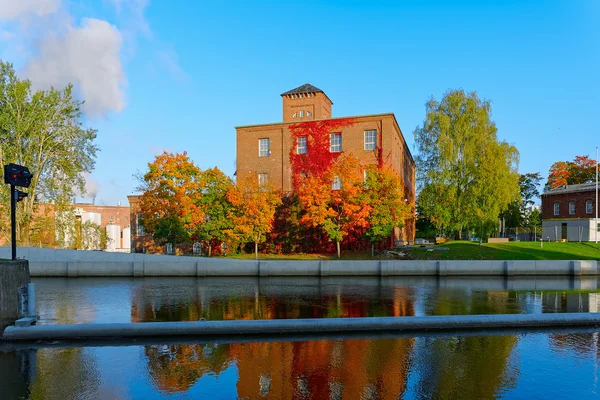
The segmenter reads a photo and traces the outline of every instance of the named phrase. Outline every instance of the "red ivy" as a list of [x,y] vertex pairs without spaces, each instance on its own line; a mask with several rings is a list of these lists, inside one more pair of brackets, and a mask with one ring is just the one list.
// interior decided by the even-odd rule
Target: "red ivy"
[[[294,189],[297,189],[303,174],[307,177],[319,177],[328,172],[331,167],[341,153],[334,153],[330,152],[330,134],[344,127],[353,125],[355,121],[351,118],[344,118],[340,119],[334,119],[304,122],[292,125],[289,128],[293,136],[293,145],[290,151],[290,159],[292,170],[292,176]],[[304,154],[297,154],[296,150],[299,137],[305,137],[307,142],[307,152]]]

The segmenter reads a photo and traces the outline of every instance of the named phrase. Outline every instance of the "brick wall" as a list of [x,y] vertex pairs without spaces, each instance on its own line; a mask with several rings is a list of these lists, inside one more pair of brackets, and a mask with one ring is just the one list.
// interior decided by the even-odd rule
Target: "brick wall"
[[[283,108],[283,122],[300,122],[308,120],[321,119],[326,119],[331,118],[332,112],[332,101],[323,93],[306,93],[302,94],[286,95],[282,96]],[[304,111],[304,117],[300,117],[300,111]],[[311,116],[307,116],[310,110]],[[295,113],[297,117],[293,117]]]
[[[237,179],[242,179],[250,175],[256,176],[261,173],[266,173],[270,182],[280,189],[287,192],[292,191],[291,167],[289,156],[293,143],[293,137],[289,129],[291,122],[241,127],[236,128]],[[377,143],[382,143],[382,152],[385,165],[391,168],[399,177],[404,187],[405,197],[411,204],[416,201],[415,165],[402,133],[393,114],[376,115],[353,117],[355,124],[339,129],[342,136],[342,151],[352,153],[364,166],[378,163],[377,150],[364,150],[364,131],[369,130],[377,130]],[[401,233],[402,237],[414,241],[416,219],[412,218],[407,221]],[[271,152],[269,156],[259,156],[259,139],[269,138]]]
[[[546,194],[542,196],[542,219],[557,219],[580,218],[595,218],[595,195],[594,191],[587,191],[589,192],[569,193]],[[591,200],[592,204],[591,213],[586,213],[586,201]],[[575,207],[575,213],[571,214],[569,211],[569,203],[574,201]],[[554,204],[559,203],[559,215],[554,215]]]

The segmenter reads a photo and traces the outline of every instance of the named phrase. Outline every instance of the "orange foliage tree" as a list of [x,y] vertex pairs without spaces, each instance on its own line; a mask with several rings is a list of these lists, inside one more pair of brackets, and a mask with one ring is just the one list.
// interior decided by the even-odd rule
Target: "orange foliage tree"
[[560,161],[556,162],[551,166],[546,187],[549,188],[555,188],[564,185],[580,184],[595,181],[596,165],[596,161],[587,156],[576,156],[573,161]]
[[301,176],[297,179],[299,185],[297,191],[300,202],[305,212],[301,219],[302,223],[315,227],[321,227],[326,233],[329,240],[336,243],[338,257],[340,257],[340,243],[349,233],[358,229],[368,227],[368,217],[372,207],[365,201],[361,170],[358,162],[354,156],[350,154],[337,160],[328,171],[317,176]]
[[231,205],[230,214],[230,218],[233,228],[227,230],[228,235],[232,240],[244,243],[253,242],[255,245],[255,252],[257,260],[258,258],[258,244],[264,242],[273,225],[276,207],[281,203],[281,196],[268,184],[260,185],[256,176],[250,175],[230,188],[227,194],[227,198]]
[[190,243],[195,227],[204,221],[204,213],[199,205],[201,194],[200,169],[188,158],[186,151],[182,154],[174,154],[165,152],[161,155],[157,155],[154,162],[148,164],[148,170],[141,179],[140,189],[143,193],[140,198],[140,209],[142,216],[142,222],[147,232],[152,235],[155,241],[161,245],[171,243],[174,250],[177,243]]

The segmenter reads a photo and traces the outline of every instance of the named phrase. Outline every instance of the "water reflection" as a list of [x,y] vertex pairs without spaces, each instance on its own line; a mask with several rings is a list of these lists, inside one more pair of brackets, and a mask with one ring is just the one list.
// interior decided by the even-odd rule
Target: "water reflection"
[[[504,397],[584,397],[597,394],[593,381],[599,354],[599,333],[554,333],[548,334],[466,336],[335,340],[192,344],[156,344],[118,348],[43,348],[39,350],[0,351],[0,398],[44,399],[147,398],[246,398],[343,399],[450,398],[475,399]],[[596,312],[600,304],[596,280],[550,279],[417,279],[381,278],[342,279],[262,278],[208,279],[147,278],[143,279],[36,279],[42,324],[120,321],[186,321],[208,319],[309,318],[497,313]]]

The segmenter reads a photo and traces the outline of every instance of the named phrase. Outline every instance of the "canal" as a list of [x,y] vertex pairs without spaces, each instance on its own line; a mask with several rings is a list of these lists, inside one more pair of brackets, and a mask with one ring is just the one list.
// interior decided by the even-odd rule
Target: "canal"
[[[17,348],[8,346],[0,347],[0,398],[37,399],[207,398],[216,399],[247,398],[346,399],[447,398],[475,399],[496,398],[596,398],[598,394],[598,332],[555,332],[467,334],[444,336],[346,338],[282,341],[275,339],[245,342],[129,343],[125,346],[104,345],[82,346],[56,343]],[[69,324],[103,322],[187,321],[194,320],[309,318],[517,313],[597,312],[600,305],[599,283],[596,278],[583,280],[566,277],[517,279],[495,278],[360,278],[82,278],[78,279],[36,278],[39,324]]]

